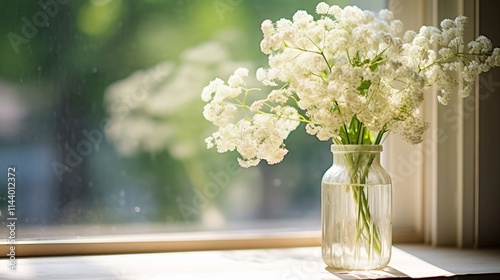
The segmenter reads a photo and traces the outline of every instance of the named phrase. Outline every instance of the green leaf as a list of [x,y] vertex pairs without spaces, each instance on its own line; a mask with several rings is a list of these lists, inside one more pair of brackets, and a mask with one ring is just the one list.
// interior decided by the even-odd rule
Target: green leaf
[[352,118],[348,126],[343,126],[340,130],[339,135],[343,144],[373,144],[375,139],[372,132],[366,128],[364,124],[358,119],[356,115],[352,117]]
[[319,75],[321,78],[326,79],[328,78],[328,73],[325,69],[324,71],[321,71]]
[[342,126],[339,132],[339,134],[342,144],[347,145],[345,144],[350,144],[350,142],[346,131],[345,128],[344,130],[345,126]]
[[358,138],[358,130],[360,122],[359,121],[357,118],[356,114],[355,116],[352,117],[351,122],[349,125],[348,134],[349,138],[352,139],[356,140],[355,144],[359,144],[360,143],[356,143]]
[[363,144],[373,144],[375,139],[372,132],[368,130],[365,130],[365,133],[363,139]]
[[376,56],[373,60],[370,66],[370,69],[373,73],[378,67],[378,66],[383,59],[381,55],[380,54]]
[[367,91],[370,87],[372,83],[370,80],[363,80],[360,85],[357,89],[360,93],[361,95],[365,96],[367,95]]

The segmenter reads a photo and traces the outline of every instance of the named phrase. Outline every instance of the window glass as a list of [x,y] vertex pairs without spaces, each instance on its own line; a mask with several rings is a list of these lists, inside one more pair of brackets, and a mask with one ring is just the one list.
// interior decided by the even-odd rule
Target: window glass
[[[298,8],[313,13],[317,2],[293,0],[254,1],[220,0],[137,0],[90,0],[86,1],[46,0],[39,1],[19,0],[0,2],[0,34],[4,37],[0,44],[0,178],[1,215],[4,221],[10,217],[17,217],[19,239],[202,230],[288,229],[293,230],[320,229],[320,182],[322,174],[331,164],[330,143],[320,142],[298,128],[286,142],[289,152],[281,164],[272,166],[262,163],[257,167],[245,169],[238,166],[235,153],[218,154],[215,149],[206,150],[205,140],[216,128],[202,117],[203,103],[200,98],[203,87],[216,77],[227,78],[237,67],[246,66],[253,72],[260,66],[266,66],[267,57],[260,52],[261,22],[266,19],[290,18]],[[377,11],[384,7],[385,1],[347,1],[324,1],[342,6],[357,5],[361,8]],[[15,205],[9,209],[8,167],[15,167]]]

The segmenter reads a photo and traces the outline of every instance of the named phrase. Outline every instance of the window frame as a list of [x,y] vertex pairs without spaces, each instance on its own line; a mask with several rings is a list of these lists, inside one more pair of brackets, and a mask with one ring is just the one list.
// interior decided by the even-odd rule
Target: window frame
[[[422,144],[412,151],[396,141],[390,140],[388,149],[390,154],[403,155],[410,161],[423,163],[415,167],[417,176],[413,176],[412,181],[404,182],[415,188],[414,197],[417,201],[415,208],[412,233],[416,238],[421,237],[422,242],[435,246],[477,247],[478,241],[479,216],[479,174],[479,84],[477,80],[472,94],[465,99],[454,98],[445,106],[438,104],[433,88],[427,92],[422,108],[423,116],[431,125]],[[426,25],[439,26],[442,19],[449,18],[453,19],[459,15],[468,16],[469,22],[464,35],[466,42],[474,40],[479,34],[479,0],[431,0],[411,1],[389,0],[388,7],[393,6],[399,8],[405,27],[418,30],[419,26]],[[411,206],[411,195],[397,198]],[[389,165],[396,163],[393,159]],[[457,90],[454,96],[458,96]]]
[[[425,102],[425,118],[435,124],[437,128],[433,133],[432,152],[426,157],[424,177],[426,181],[424,188],[424,242],[436,246],[446,246],[473,247],[476,242],[475,232],[475,192],[478,185],[476,181],[477,155],[477,127],[476,123],[478,110],[477,105],[472,110],[465,105],[475,103],[478,96],[478,86],[477,81],[474,92],[467,98],[454,98],[445,106],[439,104],[435,98],[427,98]],[[477,37],[478,19],[477,11],[479,1],[473,0],[447,0],[443,1],[426,0],[426,20],[429,24],[437,25],[445,18],[454,18],[458,15],[468,16],[469,24],[466,28],[464,36],[467,43]],[[453,96],[458,96],[457,90]]]

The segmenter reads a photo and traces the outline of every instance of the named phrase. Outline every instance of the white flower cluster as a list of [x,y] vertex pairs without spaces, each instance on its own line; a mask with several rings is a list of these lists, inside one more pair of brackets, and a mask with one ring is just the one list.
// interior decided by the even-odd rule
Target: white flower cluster
[[[262,159],[271,164],[279,163],[288,152],[283,143],[291,131],[295,130],[300,123],[298,113],[295,108],[284,105],[277,105],[272,108],[269,113],[262,111],[262,107],[268,100],[262,100],[254,102],[251,108],[247,107],[244,101],[247,97],[249,92],[245,87],[244,77],[248,75],[248,70],[244,68],[239,68],[229,78],[227,86],[220,78],[213,81],[201,92],[203,101],[208,102],[203,111],[204,117],[219,127],[218,131],[206,139],[207,146],[211,149],[215,144],[219,153],[236,150],[242,155],[238,160],[241,166],[247,167],[257,165]],[[238,107],[244,107],[248,110],[257,113],[234,122],[237,118],[236,114]],[[228,99],[234,101],[228,103]]]
[[[203,104],[199,99],[199,93],[203,88],[213,77],[214,73],[218,75],[229,75],[237,65],[252,66],[248,62],[232,60],[230,43],[215,39],[185,50],[177,61],[166,61],[147,69],[136,71],[129,76],[112,84],[107,88],[105,96],[106,106],[109,116],[109,125],[105,132],[108,139],[114,143],[118,151],[123,155],[129,156],[144,152],[153,154],[166,150],[174,157],[180,160],[187,160],[200,155],[206,148],[198,139],[210,131],[203,122],[203,117],[198,113],[203,109]],[[234,40],[232,31],[225,31],[224,35]]]
[[459,83],[453,73],[461,74],[463,82],[458,94],[463,98],[471,91],[473,81],[478,74],[500,65],[500,49],[493,49],[490,41],[482,35],[465,47],[463,36],[467,19],[463,17],[443,21],[440,28],[423,26],[418,32],[408,31],[401,38],[402,22],[393,18],[391,11],[383,10],[378,15],[350,6],[343,8],[320,2],[315,9],[320,18],[315,20],[313,16],[304,11],[297,11],[291,20],[281,19],[274,23],[267,19],[262,24],[263,39],[260,44],[262,52],[268,55],[269,67],[257,69],[256,78],[266,86],[274,87],[265,99],[249,102],[250,90],[246,89],[243,79],[249,72],[240,68],[230,77],[227,86],[220,78],[213,81],[203,90],[202,99],[207,103],[203,116],[221,128],[207,139],[208,147],[217,146],[219,153],[236,149],[241,155],[240,163],[245,166],[256,165],[262,158],[271,163],[279,162],[287,152],[283,142],[301,121],[306,123],[306,131],[323,141],[331,139],[338,144],[380,144],[383,135],[388,132],[396,133],[410,143],[419,143],[428,125],[419,114],[425,87],[437,86],[439,103],[446,104]]

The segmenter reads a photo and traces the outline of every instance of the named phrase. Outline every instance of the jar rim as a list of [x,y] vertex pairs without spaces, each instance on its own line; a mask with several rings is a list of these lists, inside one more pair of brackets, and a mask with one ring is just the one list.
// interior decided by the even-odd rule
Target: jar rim
[[331,147],[331,151],[334,152],[340,153],[345,152],[343,153],[354,152],[379,152],[383,151],[383,145],[362,144],[352,144],[344,145],[332,144]]

